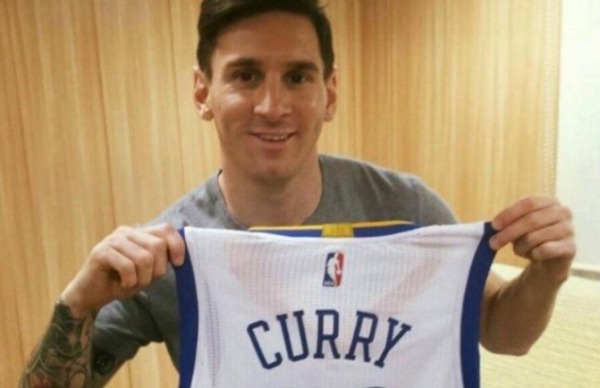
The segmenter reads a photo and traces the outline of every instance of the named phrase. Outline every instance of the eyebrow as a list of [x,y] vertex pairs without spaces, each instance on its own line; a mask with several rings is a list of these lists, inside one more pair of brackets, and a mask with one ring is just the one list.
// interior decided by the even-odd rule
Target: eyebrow
[[260,67],[260,62],[256,60],[255,59],[242,57],[243,58],[238,58],[226,64],[225,68],[251,67]]
[[[255,59],[251,58],[242,57],[234,60],[226,64],[226,68],[261,68],[261,62]],[[296,70],[314,72],[319,72],[319,68],[315,63],[311,61],[306,61],[301,60],[297,61],[293,61],[285,65],[290,70]]]
[[314,72],[319,72],[319,68],[318,67],[314,62],[308,61],[295,61],[290,63],[287,67],[290,69],[295,70]]

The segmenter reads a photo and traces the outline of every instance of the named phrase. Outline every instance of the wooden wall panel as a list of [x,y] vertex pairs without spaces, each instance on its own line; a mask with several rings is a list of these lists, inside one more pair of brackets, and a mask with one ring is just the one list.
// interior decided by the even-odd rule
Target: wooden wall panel
[[198,0],[171,0],[171,20],[174,48],[175,71],[176,75],[179,122],[182,150],[183,175],[184,175],[186,192],[197,186],[216,171],[220,164],[220,153],[217,145],[218,139],[212,122],[202,121],[197,113],[193,99],[194,84],[193,79],[193,69],[196,65],[196,47],[198,39],[196,25],[199,14],[200,5]]
[[175,78],[169,0],[148,1],[144,0],[99,0],[93,2],[98,33],[98,45],[103,93],[103,105],[105,116],[116,222],[128,224],[145,222],[178,196],[182,190],[181,145],[179,135]]
[[376,123],[379,135],[365,142],[366,158],[423,176],[453,204],[458,214],[465,220],[491,216],[509,201],[526,194],[552,191],[556,121],[558,31],[559,1],[498,2],[494,1],[398,1],[363,2],[363,20],[378,21],[364,24],[364,60],[365,78],[363,100],[365,123]]
[[22,124],[17,102],[18,98],[14,75],[15,71],[11,45],[7,3],[0,2],[0,120],[4,123],[0,132],[0,243],[2,254],[0,276],[0,339],[3,355],[0,364],[0,381],[7,382],[12,386],[16,385],[20,371],[20,365],[24,357],[23,340],[34,337],[36,333],[30,322],[19,322],[18,305],[35,306],[36,292],[22,292],[20,280],[28,280],[23,275],[24,258],[25,253],[22,249],[24,241],[21,231],[28,226],[22,214],[31,204],[28,186],[22,132]]
[[[111,205],[103,135],[97,128],[102,121],[99,84],[89,69],[95,58],[95,36],[93,30],[80,16],[90,12],[85,3],[73,1],[36,1],[24,2],[11,0],[2,3],[3,21],[3,60],[12,61],[11,70],[3,74],[10,117],[19,117],[18,121],[2,119],[2,136],[3,204],[5,208],[2,233],[9,244],[2,258],[9,268],[16,294],[12,300],[3,300],[2,306],[16,303],[16,314],[23,351],[15,354],[11,362],[20,366],[33,347],[47,324],[52,306],[61,290],[76,271],[93,243],[105,233],[112,221],[111,213],[103,211]],[[10,50],[5,51],[10,38]]]
[[[558,54],[560,1],[491,1],[467,0],[450,2],[442,0],[420,1],[404,1],[383,0],[375,2],[363,2],[363,62],[364,76],[362,105],[365,128],[374,127],[378,136],[364,138],[365,158],[421,176],[447,199],[462,220],[488,219],[520,197],[537,193],[553,194],[556,124],[556,106],[558,98]],[[509,255],[508,261],[516,259]]]
[[362,0],[333,0],[328,2],[327,10],[332,26],[336,59],[335,63],[338,70],[338,102],[336,116],[334,120],[324,126],[319,143],[319,151],[326,153],[343,154],[355,157],[361,157],[363,145],[363,127],[361,106],[362,96],[362,81],[363,69],[360,64],[362,53],[361,41],[362,27],[360,9]]
[[104,210],[112,206],[106,153],[100,85],[97,73],[93,71],[97,62],[95,29],[89,21],[93,15],[89,3],[62,0],[50,3],[45,1],[14,2],[11,24],[16,65],[16,75],[26,152],[29,181],[31,185],[33,206],[47,265],[50,294],[55,296],[76,270],[92,244],[109,229],[113,222],[112,215]]

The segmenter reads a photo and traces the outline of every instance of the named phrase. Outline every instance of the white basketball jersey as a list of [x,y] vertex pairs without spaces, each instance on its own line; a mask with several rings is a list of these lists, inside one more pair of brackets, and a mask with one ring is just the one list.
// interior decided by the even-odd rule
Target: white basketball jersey
[[488,243],[493,231],[488,223],[422,227],[410,225],[354,228],[354,238],[303,237],[316,234],[311,230],[283,231],[283,235],[275,233],[206,229],[186,227],[183,232],[187,247],[185,264],[176,270],[181,322],[180,387],[421,387],[426,388],[479,387],[479,315],[483,289],[494,254]]

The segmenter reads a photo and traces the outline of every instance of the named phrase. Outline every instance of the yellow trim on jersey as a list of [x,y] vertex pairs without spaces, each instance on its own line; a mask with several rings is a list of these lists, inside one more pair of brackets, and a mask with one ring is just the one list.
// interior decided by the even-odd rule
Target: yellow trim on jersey
[[406,221],[375,221],[373,222],[343,223],[337,223],[318,225],[283,226],[260,226],[249,228],[250,231],[267,232],[298,231],[321,231],[321,237],[353,237],[355,228],[373,228],[388,227],[402,225],[409,225],[413,223]]

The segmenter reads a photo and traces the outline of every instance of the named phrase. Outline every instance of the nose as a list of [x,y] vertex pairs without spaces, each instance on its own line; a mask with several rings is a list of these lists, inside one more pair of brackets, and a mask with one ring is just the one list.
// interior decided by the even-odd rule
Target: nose
[[257,100],[255,104],[254,111],[258,115],[262,116],[271,122],[276,122],[291,112],[289,101],[289,94],[284,84],[280,80],[274,79],[267,79],[257,91]]

